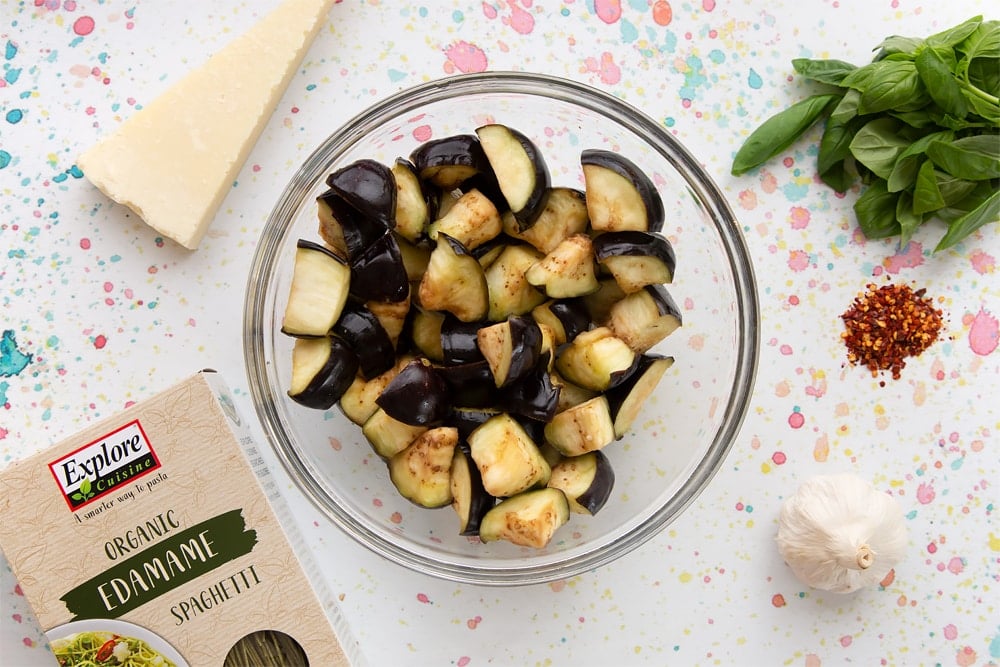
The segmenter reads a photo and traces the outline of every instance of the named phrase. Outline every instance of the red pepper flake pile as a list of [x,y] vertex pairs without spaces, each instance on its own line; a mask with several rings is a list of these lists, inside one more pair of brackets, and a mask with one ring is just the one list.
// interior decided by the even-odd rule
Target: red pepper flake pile
[[880,287],[870,283],[863,294],[858,295],[849,309],[841,316],[846,328],[842,336],[848,351],[848,359],[851,364],[866,366],[874,377],[885,371],[891,372],[892,379],[899,379],[907,357],[916,357],[937,340],[943,327],[942,310],[934,308],[932,300],[925,296],[925,289],[912,290],[908,285],[887,284]]

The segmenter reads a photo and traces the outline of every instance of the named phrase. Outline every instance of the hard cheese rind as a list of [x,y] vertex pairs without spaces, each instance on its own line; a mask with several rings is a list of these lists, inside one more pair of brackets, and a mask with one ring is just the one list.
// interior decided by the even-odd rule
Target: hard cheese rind
[[276,9],[127,120],[116,131],[79,156],[78,164],[88,179],[110,198],[129,207],[153,228],[189,249],[196,249],[218,209],[328,13],[335,0],[284,0]]

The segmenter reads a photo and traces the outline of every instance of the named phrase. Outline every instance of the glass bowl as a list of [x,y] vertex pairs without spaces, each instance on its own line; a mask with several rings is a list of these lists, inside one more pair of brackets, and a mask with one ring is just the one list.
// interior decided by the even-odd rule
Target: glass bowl
[[[694,157],[660,125],[614,97],[578,83],[535,74],[494,72],[456,76],[423,84],[394,95],[358,115],[324,141],[294,175],[271,212],[252,263],[245,304],[244,341],[249,388],[265,434],[295,483],[329,520],[371,551],[411,569],[453,581],[489,585],[523,585],[568,578],[608,563],[648,541],[689,507],[720,467],[739,430],[751,397],[758,359],[759,318],[753,271],[740,229],[722,194]],[[583,189],[580,154],[585,148],[607,148],[627,157],[653,177],[668,214],[662,231],[677,251],[677,270],[669,291],[683,313],[683,326],[651,350],[676,358],[624,438],[603,448],[615,471],[615,489],[604,507],[594,516],[574,514],[544,549],[522,548],[504,541],[486,543],[459,535],[458,517],[450,507],[424,510],[400,496],[389,480],[387,468],[352,422],[335,407],[325,412],[302,407],[287,397],[293,339],[279,332],[290,283],[297,239],[319,240],[315,197],[326,189],[325,178],[332,170],[364,157],[390,164],[428,139],[470,132],[489,121],[506,124],[533,138],[548,165],[554,184]]]

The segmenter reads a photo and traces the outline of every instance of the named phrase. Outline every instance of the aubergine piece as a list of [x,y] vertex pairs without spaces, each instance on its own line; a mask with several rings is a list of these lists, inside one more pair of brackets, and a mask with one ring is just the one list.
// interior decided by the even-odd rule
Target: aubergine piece
[[587,232],[589,221],[584,192],[576,189],[564,187],[553,187],[550,191],[545,204],[534,224],[527,229],[522,230],[512,212],[506,212],[501,216],[504,232],[511,237],[527,242],[544,254],[548,254],[564,239],[574,234]]
[[487,124],[475,130],[487,159],[495,175],[501,191],[521,231],[530,228],[536,221],[545,205],[551,182],[549,171],[542,155],[535,144],[526,136],[517,130],[501,124]]
[[530,373],[513,383],[505,385],[500,391],[499,404],[509,414],[543,423],[551,420],[558,410],[560,387],[553,383],[545,358],[540,358]]
[[417,505],[426,508],[438,508],[452,503],[451,480],[451,468],[458,441],[458,435],[456,429],[448,427],[437,427],[422,434],[403,450],[391,457],[388,463],[390,479],[401,495]]
[[447,311],[462,321],[469,322],[482,320],[489,311],[489,293],[484,271],[474,256],[458,241],[443,233],[439,233],[426,270],[418,288],[418,297],[421,307],[428,310]]
[[417,426],[436,426],[442,423],[450,410],[450,398],[447,385],[428,360],[418,358],[406,365],[390,382],[376,400],[376,404],[391,417],[406,424]]
[[589,236],[581,233],[572,235],[566,238],[540,261],[530,267],[526,273],[526,279],[531,285],[550,298],[568,298],[577,297],[596,292],[600,287],[597,277],[593,242]]
[[401,302],[409,296],[410,285],[396,237],[387,230],[382,236],[350,260],[351,276],[351,296],[363,301]]
[[553,331],[555,344],[559,346],[574,339],[578,334],[589,329],[592,322],[584,301],[578,298],[549,300],[537,306],[531,311],[531,315],[540,325],[545,324]]
[[567,498],[571,512],[590,515],[596,514],[606,503],[614,487],[615,477],[610,461],[602,451],[598,450],[577,456],[564,458],[553,466],[548,486],[562,490]]
[[568,522],[570,515],[569,504],[564,493],[558,488],[544,488],[525,492],[504,500],[487,512],[480,524],[479,536],[481,541],[486,543],[498,540],[505,540],[517,545],[539,549],[546,546],[559,528]]
[[477,344],[480,351],[489,364],[495,384],[499,388],[516,382],[532,372],[541,356],[542,340],[542,333],[537,323],[531,317],[514,315],[501,322],[480,328],[477,333]]
[[661,235],[634,231],[600,233],[593,241],[594,255],[599,264],[611,274],[625,293],[630,294],[648,285],[668,283],[672,282],[676,264],[675,252],[669,241]]
[[587,149],[582,152],[581,161],[585,182],[587,207],[591,226],[595,231],[629,231],[659,232],[662,228],[665,216],[662,200],[649,176],[631,161],[617,153],[602,149]]
[[344,260],[329,249],[313,241],[299,240],[295,252],[292,278],[287,302],[283,316],[281,331],[289,336],[325,336],[340,317],[347,300],[352,281],[350,268]]
[[463,322],[448,313],[440,324],[440,346],[442,353],[442,363],[446,365],[464,364],[483,360],[483,356],[478,346],[478,334],[481,324],[476,322]]
[[477,173],[461,183],[460,189],[464,192],[474,189],[478,190],[490,200],[501,214],[509,212],[510,207],[506,200],[498,183],[496,175],[491,168]]
[[347,418],[354,423],[361,426],[379,409],[376,400],[383,390],[401,369],[414,358],[408,355],[401,355],[392,368],[368,381],[358,374],[339,400],[338,405]]
[[400,250],[400,253],[408,280],[411,284],[419,283],[429,263],[431,248],[423,244],[414,244],[404,238],[395,231],[391,232],[396,238],[396,242]]
[[405,346],[400,346],[399,342],[407,323],[410,311],[411,300],[409,294],[404,299],[396,302],[370,301],[365,302],[365,306],[374,314],[388,335],[398,354],[405,351]]
[[443,355],[441,329],[447,313],[417,308],[413,317],[411,335],[413,343],[418,351],[431,360],[438,362],[443,361]]
[[450,472],[450,480],[452,499],[452,506],[459,518],[459,534],[465,536],[477,536],[482,518],[496,503],[496,499],[485,490],[479,470],[471,459],[460,447],[455,447]]
[[612,306],[608,318],[608,327],[636,353],[644,353],[682,326],[682,313],[667,290],[662,284],[644,286],[641,290],[627,296]]
[[597,395],[592,399],[557,414],[545,427],[545,440],[566,457],[576,456],[600,449],[615,441],[615,433],[607,399],[604,395]]
[[665,373],[674,364],[674,357],[647,354],[640,357],[635,372],[623,383],[605,393],[613,421],[616,439],[623,438],[638,416],[647,399],[653,392]]
[[460,443],[466,443],[464,447],[468,448],[467,441],[469,435],[476,429],[490,419],[502,413],[500,409],[490,405],[482,406],[454,406],[446,422],[450,426],[457,428],[459,433]]
[[467,249],[471,251],[497,237],[502,231],[501,215],[492,201],[476,188],[463,193],[444,215],[431,223],[428,228],[428,235],[433,240],[437,239],[438,234],[444,233],[457,240]]
[[559,398],[557,408],[558,413],[585,402],[597,396],[598,392],[586,389],[568,381],[556,372],[552,372],[550,375],[552,383],[559,388]]
[[404,450],[418,437],[430,429],[426,426],[410,425],[391,417],[379,407],[365,422],[362,427],[362,433],[370,444],[375,453],[384,459],[389,459],[396,454]]
[[573,383],[592,391],[603,392],[626,380],[635,368],[638,357],[632,349],[608,327],[597,327],[579,335],[571,342],[560,348],[555,363],[555,367],[561,376]]
[[358,369],[358,359],[353,350],[346,342],[335,336],[325,337],[296,339],[292,350],[291,379],[287,393],[290,398],[300,404],[310,408],[325,410],[335,405],[354,380]]
[[367,219],[336,191],[331,189],[317,196],[317,205],[319,224],[318,232],[321,238],[341,256],[349,259],[358,255],[385,233],[386,228],[383,224]]
[[444,365],[437,368],[438,374],[445,382],[448,387],[453,407],[483,408],[496,405],[498,398],[498,394],[488,362],[484,358],[477,361],[451,365]]
[[485,271],[500,255],[507,246],[513,240],[505,234],[500,234],[478,246],[471,251]]
[[613,305],[626,296],[624,292],[613,277],[599,279],[599,288],[596,292],[580,297],[593,323],[602,323],[606,320]]
[[421,181],[433,184],[446,190],[452,190],[478,173],[490,170],[490,166],[477,136],[469,134],[460,134],[437,139],[432,139],[423,143],[410,154],[410,160],[414,165]]
[[418,176],[416,168],[410,161],[404,158],[397,158],[390,169],[394,178],[396,189],[395,232],[411,243],[416,244],[423,238],[431,221],[431,211],[430,198]]
[[509,414],[502,413],[486,421],[467,437],[471,455],[481,473],[485,489],[492,495],[498,497],[508,497],[529,489],[544,486],[548,480],[551,469],[522,425]]
[[497,258],[485,270],[485,277],[488,290],[488,319],[494,322],[502,321],[511,315],[524,315],[546,299],[545,295],[533,287],[527,280],[525,275],[528,269],[543,258],[542,254],[529,245],[523,244],[507,245]]
[[371,379],[392,368],[396,361],[395,349],[387,333],[376,316],[364,305],[364,304],[348,301],[332,332],[347,342],[355,352],[359,360],[359,370],[362,377],[367,380]]
[[366,218],[377,223],[387,230],[395,227],[395,220],[397,191],[394,177],[390,168],[380,162],[370,159],[359,159],[329,174],[326,179],[326,184],[340,195],[356,210]]

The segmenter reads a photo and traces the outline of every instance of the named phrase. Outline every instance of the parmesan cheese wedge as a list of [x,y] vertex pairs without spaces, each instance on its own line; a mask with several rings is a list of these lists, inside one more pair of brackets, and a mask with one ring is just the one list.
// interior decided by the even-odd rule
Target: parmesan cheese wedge
[[116,130],[82,154],[77,162],[87,179],[111,199],[130,208],[154,229],[189,249],[197,248],[250,152],[270,118],[335,0],[283,0],[279,6],[248,30],[126,120]]

